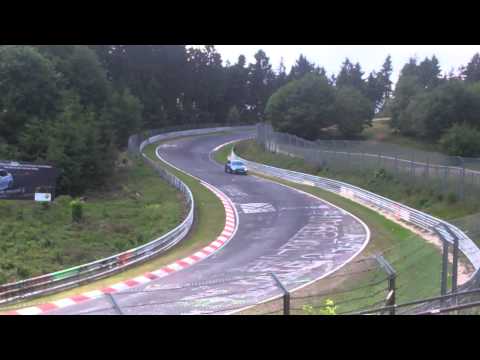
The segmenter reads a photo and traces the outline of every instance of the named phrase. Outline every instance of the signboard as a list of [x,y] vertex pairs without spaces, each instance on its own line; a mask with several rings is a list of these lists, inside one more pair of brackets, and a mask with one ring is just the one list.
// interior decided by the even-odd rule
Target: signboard
[[35,193],[35,201],[40,202],[51,202],[51,194],[49,193]]
[[[11,200],[51,201],[55,191],[56,181],[59,174],[58,170],[52,166],[46,165],[31,164],[14,162],[0,161],[0,200],[4,199]],[[50,199],[48,200],[45,195],[49,195]],[[44,200],[37,200],[37,196],[42,199]]]

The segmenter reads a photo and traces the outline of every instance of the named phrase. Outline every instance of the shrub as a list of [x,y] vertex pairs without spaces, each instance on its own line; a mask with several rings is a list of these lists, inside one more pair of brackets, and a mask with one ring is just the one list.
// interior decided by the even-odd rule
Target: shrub
[[440,144],[449,155],[456,156],[471,157],[480,156],[480,131],[465,123],[461,124],[455,124],[444,134],[440,140]]
[[325,302],[325,306],[323,306],[319,309],[318,310],[313,307],[314,306],[308,305],[303,306],[303,311],[308,315],[336,315],[337,307],[332,300],[328,299]]
[[72,212],[72,221],[78,223],[82,221],[83,217],[83,203],[79,200],[73,200],[70,204]]

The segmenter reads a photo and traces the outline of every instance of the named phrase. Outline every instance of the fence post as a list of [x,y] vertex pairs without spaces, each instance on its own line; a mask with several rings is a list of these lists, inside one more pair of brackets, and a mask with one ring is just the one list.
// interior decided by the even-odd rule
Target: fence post
[[445,166],[444,177],[444,192],[447,193],[448,193],[448,182],[449,170],[449,166]]
[[425,174],[425,178],[427,179],[429,178],[430,166],[430,160],[429,156],[427,156],[426,167]]
[[395,172],[398,177],[399,172],[398,165],[398,156],[399,155],[395,154]]
[[448,226],[444,226],[444,227],[449,234],[453,239],[453,255],[452,276],[452,287],[451,292],[453,293],[457,292],[458,282],[457,283],[458,275],[458,263],[459,245],[459,241],[458,237]]
[[283,296],[283,315],[290,315],[290,294],[289,292],[284,286],[274,273],[272,271],[271,275],[274,280],[279,288],[283,291],[284,295]]
[[414,153],[412,152],[411,164],[410,175],[412,179],[413,179],[415,175],[414,164]]
[[448,259],[449,243],[439,231],[436,227],[432,230],[434,230],[441,240],[443,244],[442,261],[441,283],[441,296],[447,295],[447,288],[448,266]]
[[457,157],[460,159],[462,170],[461,175],[460,188],[459,195],[461,199],[463,199],[465,195],[465,172],[466,174],[465,167],[465,162],[464,162],[462,157]]
[[391,315],[395,315],[396,293],[396,280],[397,274],[395,270],[391,264],[381,255],[376,255],[375,258],[379,265],[384,269],[387,274],[388,278],[388,292],[386,300],[385,306],[392,306],[388,313]]

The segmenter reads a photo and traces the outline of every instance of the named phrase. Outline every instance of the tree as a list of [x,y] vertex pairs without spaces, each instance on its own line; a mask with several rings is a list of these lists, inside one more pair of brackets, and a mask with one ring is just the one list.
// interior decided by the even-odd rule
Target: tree
[[371,125],[371,120],[374,114],[374,108],[371,101],[364,96],[363,96],[361,92],[354,88],[345,86],[337,90],[335,100],[335,121],[338,126],[338,130],[345,136],[350,137],[361,133],[366,126]]
[[297,59],[295,64],[291,69],[289,76],[288,75],[289,80],[297,80],[301,78],[307,74],[315,71],[315,65],[314,63],[310,63],[307,59],[303,54],[300,54],[299,58]]
[[95,113],[82,106],[78,94],[69,94],[66,98],[65,109],[56,119],[49,121],[48,128],[49,135],[45,159],[58,167],[61,171],[58,183],[59,192],[74,195],[82,194],[86,189],[103,184],[114,168],[115,153],[114,153],[111,140],[109,142],[101,141],[101,125],[95,121],[96,117]]
[[63,90],[74,91],[80,95],[80,100],[84,106],[91,106],[98,110],[102,108],[107,100],[110,91],[106,73],[94,50],[85,45],[39,45],[38,50],[53,63],[59,77],[59,84]]
[[55,115],[58,110],[59,98],[59,90],[57,82],[57,76],[53,64],[34,47],[26,46],[1,46],[0,51],[0,134],[8,143],[17,144],[19,136],[28,120],[34,116],[40,119],[46,119]]
[[381,75],[376,73],[374,71],[369,74],[366,82],[365,89],[365,95],[371,102],[374,106],[375,109],[380,109],[382,106],[384,94],[384,88],[382,80]]
[[335,93],[333,88],[325,77],[315,74],[308,74],[301,79],[293,81],[284,86],[274,93],[269,100],[265,111],[267,120],[279,131],[288,132],[309,139],[315,139],[322,128],[333,125],[334,113]]
[[480,54],[476,53],[472,58],[462,73],[465,77],[465,80],[469,82],[475,82],[480,81]]
[[420,83],[424,88],[431,89],[439,85],[440,83],[440,77],[441,71],[438,60],[434,54],[431,59],[425,58],[419,65],[417,69],[417,75]]
[[398,130],[405,135],[410,135],[414,134],[412,124],[409,117],[405,116],[405,112],[411,100],[418,94],[423,91],[418,79],[415,75],[411,75],[411,61],[408,65],[408,71],[405,71],[406,67],[403,68],[402,73],[396,86],[394,99],[391,103],[391,111],[392,117],[390,125],[394,129]]
[[129,89],[127,88],[114,92],[109,103],[103,113],[103,120],[109,123],[116,135],[116,143],[118,147],[123,148],[127,145],[129,136],[139,132],[142,127],[142,116],[143,106],[139,100],[139,99],[132,95]]
[[390,54],[388,55],[383,64],[381,69],[376,78],[377,90],[380,94],[375,99],[376,107],[381,111],[383,110],[386,102],[390,99],[392,91],[392,86],[393,82],[391,81],[391,77],[393,70],[392,63]]
[[478,128],[474,128],[466,123],[456,124],[449,128],[440,140],[440,143],[445,151],[450,155],[455,156],[472,157],[476,157],[480,156],[480,132]]
[[265,108],[267,102],[273,91],[275,76],[268,58],[263,50],[259,50],[255,55],[255,63],[249,65],[248,96],[249,99],[247,104],[252,118],[256,120],[263,120]]
[[189,73],[191,77],[192,86],[190,95],[194,103],[194,107],[199,110],[199,121],[204,122],[223,121],[227,115],[228,107],[224,100],[225,86],[225,75],[220,54],[215,50],[214,46],[208,45],[203,48],[190,48],[187,53],[187,61],[189,65]]
[[277,73],[275,80],[274,86],[273,86],[275,90],[276,90],[285,85],[289,80],[289,78],[286,73],[286,66],[285,68],[283,57],[282,57],[280,61],[279,67]]
[[480,93],[476,92],[474,87],[470,87],[462,81],[456,79],[452,79],[430,91],[422,91],[415,95],[409,103],[402,115],[404,126],[408,127],[408,133],[418,137],[424,137],[436,141],[441,137],[443,133],[455,123],[466,123],[476,127],[480,118]]
[[248,94],[248,70],[245,65],[246,65],[246,60],[244,55],[240,55],[238,59],[237,63],[232,66],[226,68],[226,78],[225,101],[230,107],[235,106],[239,112],[243,113],[246,109],[247,98]]
[[362,78],[364,74],[361,69],[360,63],[352,64],[348,58],[346,58],[336,79],[336,86],[339,88],[345,86],[349,86],[355,88],[363,94],[365,94],[365,83]]

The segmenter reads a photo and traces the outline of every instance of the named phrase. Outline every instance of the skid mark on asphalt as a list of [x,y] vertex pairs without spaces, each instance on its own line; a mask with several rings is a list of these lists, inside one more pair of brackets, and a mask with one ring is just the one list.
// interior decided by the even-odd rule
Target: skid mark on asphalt
[[232,185],[228,185],[226,186],[221,186],[220,189],[229,196],[235,198],[244,198],[250,196],[244,192],[243,192],[236,186]]

